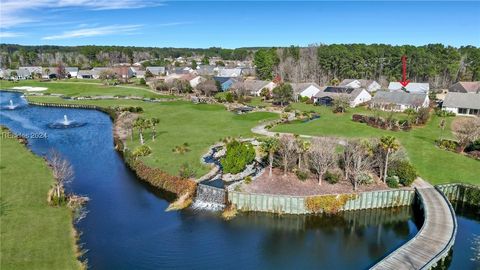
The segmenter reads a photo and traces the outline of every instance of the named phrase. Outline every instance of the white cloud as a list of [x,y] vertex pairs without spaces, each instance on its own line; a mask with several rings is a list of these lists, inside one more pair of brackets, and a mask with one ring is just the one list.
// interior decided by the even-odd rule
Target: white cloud
[[19,25],[32,22],[41,21],[42,17],[34,16],[42,13],[38,12],[34,15],[31,11],[38,11],[55,8],[73,8],[93,10],[104,10],[127,9],[132,9],[163,5],[164,1],[160,0],[147,0],[145,1],[139,0],[61,0],[1,0],[0,17],[0,28],[10,28]]
[[9,38],[23,36],[23,33],[13,32],[0,31],[0,38]]
[[62,34],[43,37],[42,40],[53,40],[73,38],[80,38],[98,36],[102,36],[122,33],[123,34],[131,34],[135,31],[140,29],[143,25],[110,25],[112,26],[107,26],[88,28],[77,29],[63,32]]

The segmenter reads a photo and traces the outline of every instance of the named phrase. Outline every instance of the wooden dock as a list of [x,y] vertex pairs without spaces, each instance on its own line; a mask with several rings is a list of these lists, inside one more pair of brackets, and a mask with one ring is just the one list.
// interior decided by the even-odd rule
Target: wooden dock
[[431,187],[417,188],[416,192],[420,200],[424,211],[425,219],[422,227],[415,237],[390,254],[370,269],[430,269],[447,256],[454,243],[456,234],[457,226],[455,214],[451,205],[445,196],[438,189]]

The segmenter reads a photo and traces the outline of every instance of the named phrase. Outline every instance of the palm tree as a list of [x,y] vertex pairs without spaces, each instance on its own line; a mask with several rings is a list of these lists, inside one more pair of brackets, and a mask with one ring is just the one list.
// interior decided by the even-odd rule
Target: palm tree
[[382,136],[380,140],[380,146],[385,152],[385,156],[384,177],[384,183],[386,182],[387,172],[388,171],[389,155],[394,152],[398,150],[400,146],[395,137],[391,136]]
[[143,135],[143,131],[148,128],[150,127],[149,121],[142,118],[137,118],[134,123],[134,127],[137,128],[138,128],[139,132],[140,140],[140,142],[143,146],[144,142]]
[[161,121],[157,118],[151,118],[150,120],[149,118],[150,125],[152,129],[152,141],[155,141],[156,135],[156,128],[157,124]]
[[297,141],[298,147],[298,155],[299,153],[298,160],[298,169],[301,170],[302,168],[302,161],[304,158],[306,153],[307,153],[311,146],[311,142],[309,141],[303,140],[299,140]]
[[269,164],[269,177],[273,176],[272,175],[273,161],[274,154],[277,149],[278,149],[278,145],[279,143],[277,138],[275,137],[269,137],[264,140],[261,145],[261,151],[264,153],[268,154]]

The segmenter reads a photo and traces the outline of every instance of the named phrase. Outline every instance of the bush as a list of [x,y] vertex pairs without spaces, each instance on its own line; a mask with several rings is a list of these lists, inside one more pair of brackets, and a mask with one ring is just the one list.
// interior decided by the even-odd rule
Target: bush
[[436,109],[435,114],[440,117],[453,117],[457,115],[453,112],[451,112],[439,109]]
[[132,153],[134,157],[147,156],[151,154],[152,152],[151,148],[146,145],[142,145],[138,147]]
[[324,176],[324,180],[331,184],[335,184],[338,183],[341,178],[341,177],[340,173],[337,172],[333,172],[327,171]]
[[388,187],[393,188],[398,188],[399,186],[399,178],[396,176],[391,176],[386,178],[386,183]]
[[256,153],[251,143],[242,143],[235,140],[227,144],[227,149],[225,157],[221,159],[221,164],[225,173],[230,173],[235,174],[240,172],[244,170],[246,166],[254,161]]
[[246,184],[250,184],[252,181],[252,177],[251,176],[247,176],[244,180]]
[[457,147],[458,147],[458,143],[457,142],[452,140],[448,140],[444,139],[445,140],[436,140],[435,142],[440,148],[452,151],[456,151]]
[[359,175],[358,178],[360,184],[365,185],[372,184],[374,182],[373,178],[370,174],[366,173],[363,173]]
[[301,170],[297,170],[295,173],[298,179],[302,181],[304,181],[308,178],[309,174],[308,171]]
[[420,125],[426,124],[428,120],[430,115],[429,114],[429,108],[420,108],[417,113],[417,124],[422,124]]
[[144,78],[142,78],[139,80],[139,84],[144,85],[146,85],[146,82]]
[[465,148],[465,152],[480,151],[480,139],[477,140],[473,142]]
[[225,100],[230,103],[232,103],[234,101],[234,97],[232,93],[231,92],[227,92],[227,94],[225,96]]
[[179,177],[183,179],[187,179],[192,178],[194,177],[196,172],[195,171],[189,164],[189,163],[184,162],[179,169]]
[[390,164],[388,168],[387,177],[396,176],[399,178],[399,183],[405,186],[410,186],[413,182],[417,176],[417,173],[415,169],[411,164],[411,163],[406,160],[398,160],[400,161],[395,161]]

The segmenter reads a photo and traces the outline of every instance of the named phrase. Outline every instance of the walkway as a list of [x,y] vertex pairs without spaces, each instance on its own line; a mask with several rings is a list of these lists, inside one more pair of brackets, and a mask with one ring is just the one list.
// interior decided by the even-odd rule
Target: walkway
[[415,237],[389,255],[370,269],[429,269],[446,256],[454,243],[457,227],[455,214],[448,200],[438,190],[428,185],[423,186],[415,189],[423,205],[425,216],[424,224]]

